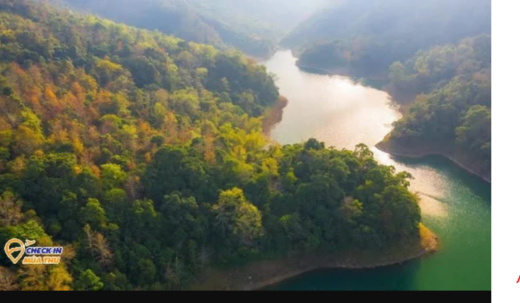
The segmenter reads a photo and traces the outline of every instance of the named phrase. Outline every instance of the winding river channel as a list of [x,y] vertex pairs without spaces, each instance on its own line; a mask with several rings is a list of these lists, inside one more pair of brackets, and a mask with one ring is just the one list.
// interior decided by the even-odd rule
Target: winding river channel
[[420,194],[423,222],[440,237],[440,250],[434,254],[398,265],[366,270],[318,270],[285,281],[267,288],[269,290],[491,290],[491,185],[467,173],[447,160],[439,157],[432,157],[416,160],[395,158],[373,147],[391,131],[393,122],[400,118],[400,114],[391,103],[386,92],[356,84],[346,77],[313,74],[302,71],[296,65],[296,59],[289,50],[277,52],[271,59],[261,63],[272,73],[276,74],[281,94],[289,99],[289,105],[285,108],[282,121],[272,129],[271,137],[282,144],[300,143],[310,138],[315,138],[339,149],[353,149],[358,142],[367,144],[381,163],[395,166],[398,171],[406,170],[414,176],[410,189]]

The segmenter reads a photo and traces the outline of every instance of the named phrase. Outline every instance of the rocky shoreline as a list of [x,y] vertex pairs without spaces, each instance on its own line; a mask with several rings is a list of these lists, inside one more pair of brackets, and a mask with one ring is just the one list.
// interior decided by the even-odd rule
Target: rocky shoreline
[[471,156],[465,151],[456,149],[450,150],[446,149],[444,150],[425,147],[420,149],[411,149],[407,147],[406,150],[395,147],[395,144],[392,144],[390,140],[386,139],[376,145],[376,148],[391,155],[406,158],[413,158],[418,159],[434,155],[443,157],[449,160],[459,167],[471,174],[491,184],[491,173],[485,171],[485,169],[481,167],[475,167],[470,163],[477,163],[479,160],[471,160]]

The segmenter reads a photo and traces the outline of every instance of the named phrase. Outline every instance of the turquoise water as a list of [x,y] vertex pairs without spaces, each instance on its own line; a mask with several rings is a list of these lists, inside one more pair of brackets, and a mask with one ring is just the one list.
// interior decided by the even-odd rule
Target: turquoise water
[[442,157],[430,157],[418,160],[394,158],[374,147],[392,129],[391,123],[400,118],[400,114],[391,104],[385,92],[355,84],[346,77],[311,74],[300,70],[295,64],[296,60],[289,51],[280,51],[264,63],[269,71],[276,74],[280,93],[289,99],[289,105],[284,111],[283,120],[271,131],[271,138],[283,144],[299,143],[309,138],[315,138],[337,148],[353,149],[357,143],[364,143],[370,146],[376,157],[382,163],[395,166],[398,171],[407,170],[415,177],[411,184],[411,189],[420,195],[423,222],[440,237],[440,248],[438,252],[403,264],[368,270],[317,270],[266,288],[270,290],[491,290],[491,185],[467,173]]

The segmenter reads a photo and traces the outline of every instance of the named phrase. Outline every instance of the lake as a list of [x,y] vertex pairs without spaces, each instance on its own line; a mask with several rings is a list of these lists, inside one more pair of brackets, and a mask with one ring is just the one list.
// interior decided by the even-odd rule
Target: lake
[[355,83],[346,77],[313,74],[302,71],[296,65],[296,59],[289,50],[277,52],[271,59],[260,63],[277,76],[276,82],[282,95],[288,98],[290,104],[284,109],[283,120],[271,130],[271,138],[282,144],[301,143],[312,137],[340,149],[353,149],[359,142],[368,145],[374,153],[377,160],[386,165],[394,165],[398,171],[406,170],[412,174],[411,190],[417,192],[421,198],[420,204],[424,223],[439,236],[440,248],[438,252],[403,264],[367,270],[317,270],[265,288],[269,290],[491,290],[491,185],[464,171],[440,156],[414,160],[395,158],[373,147],[391,131],[393,122],[402,116],[392,104],[387,93]]

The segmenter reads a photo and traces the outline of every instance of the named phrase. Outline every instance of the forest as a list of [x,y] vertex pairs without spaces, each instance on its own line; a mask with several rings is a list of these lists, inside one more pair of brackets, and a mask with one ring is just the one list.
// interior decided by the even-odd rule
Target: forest
[[390,83],[401,90],[412,91],[419,96],[410,106],[404,118],[397,122],[393,131],[387,139],[403,146],[436,144],[442,146],[454,146],[470,152],[476,159],[477,165],[484,175],[490,178],[491,174],[491,37],[486,35],[465,39],[456,45],[446,45],[419,52],[405,63],[396,62],[391,65],[389,71]]
[[[262,125],[265,113],[282,99],[271,75],[262,67],[235,50],[220,50],[213,46],[189,42],[164,33],[136,28],[90,15],[77,13],[42,1],[20,0],[0,0],[0,243],[15,238],[36,240],[39,246],[63,245],[62,263],[55,265],[14,266],[2,253],[0,259],[0,290],[164,290],[185,289],[203,269],[233,267],[268,258],[277,258],[295,253],[343,251],[354,248],[375,251],[399,243],[414,243],[420,240],[421,214],[416,195],[408,191],[411,175],[377,163],[368,147],[360,143],[354,151],[331,149],[313,138],[302,144],[281,146],[265,137]],[[471,128],[483,109],[471,107],[457,132],[474,144]]]

